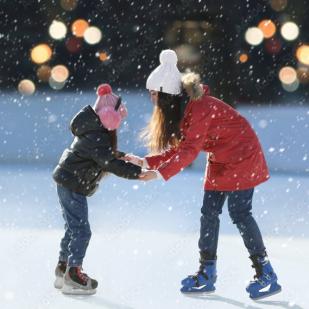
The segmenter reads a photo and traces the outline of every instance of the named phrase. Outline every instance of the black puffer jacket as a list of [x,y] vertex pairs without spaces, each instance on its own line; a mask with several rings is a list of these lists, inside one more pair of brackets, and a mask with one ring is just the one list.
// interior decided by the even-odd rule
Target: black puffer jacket
[[104,174],[109,172],[121,177],[129,179],[137,179],[141,172],[141,168],[130,163],[125,162],[116,158],[116,154],[112,150],[112,141],[108,130],[103,127],[98,116],[94,111],[91,106],[86,106],[71,120],[71,131],[75,137],[70,147],[64,150],[59,162],[53,173],[54,180],[59,184],[75,192],[89,196],[93,194],[98,187],[98,183]]

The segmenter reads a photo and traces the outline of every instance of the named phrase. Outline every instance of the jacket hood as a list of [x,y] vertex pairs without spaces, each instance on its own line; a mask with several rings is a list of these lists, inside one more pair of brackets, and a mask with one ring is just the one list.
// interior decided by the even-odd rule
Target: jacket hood
[[191,100],[197,100],[203,97],[203,95],[210,95],[210,90],[208,85],[202,85],[201,82],[199,74],[198,74],[191,72],[189,73],[185,73],[182,77],[182,83],[183,87],[189,96]]
[[81,110],[75,115],[70,124],[71,132],[72,130],[73,135],[78,136],[82,135],[90,131],[102,130],[104,128],[99,118],[93,109],[90,105],[88,105]]

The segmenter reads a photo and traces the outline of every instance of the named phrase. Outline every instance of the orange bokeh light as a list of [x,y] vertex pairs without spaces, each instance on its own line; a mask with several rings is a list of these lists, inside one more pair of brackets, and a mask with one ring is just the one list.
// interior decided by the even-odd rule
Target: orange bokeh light
[[105,61],[109,59],[109,57],[107,53],[105,52],[101,52],[100,51],[99,56],[100,61],[104,62]]
[[263,20],[259,23],[258,28],[263,32],[264,38],[271,38],[276,32],[276,25],[270,20]]
[[242,64],[243,63],[247,62],[249,57],[248,56],[247,54],[243,53],[241,55],[240,53],[239,60]]
[[77,19],[79,20],[74,21],[71,28],[73,35],[75,35],[77,37],[83,37],[84,33],[89,26],[89,24],[86,20],[82,19]]

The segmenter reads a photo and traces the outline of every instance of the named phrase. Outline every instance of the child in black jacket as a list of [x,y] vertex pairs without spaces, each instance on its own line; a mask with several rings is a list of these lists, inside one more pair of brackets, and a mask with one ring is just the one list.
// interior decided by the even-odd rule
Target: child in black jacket
[[96,280],[92,279],[82,272],[82,264],[91,236],[91,232],[88,217],[88,208],[86,196],[92,195],[98,187],[98,183],[105,174],[110,172],[120,177],[137,180],[142,168],[118,159],[124,155],[116,150],[117,144],[116,130],[127,113],[125,106],[121,104],[121,99],[113,93],[109,85],[105,84],[98,87],[98,98],[94,107],[86,106],[71,120],[71,131],[75,137],[70,147],[64,151],[53,173],[53,177],[57,184],[57,191],[65,222],[65,234],[61,241],[59,261],[55,271],[56,275],[55,287],[62,290],[64,294],[94,294],[98,284]]

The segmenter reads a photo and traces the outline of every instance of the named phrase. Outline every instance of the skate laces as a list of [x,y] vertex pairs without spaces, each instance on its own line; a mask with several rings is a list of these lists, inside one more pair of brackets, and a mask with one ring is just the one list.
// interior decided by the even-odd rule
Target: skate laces
[[204,272],[205,266],[203,263],[201,263],[198,271],[193,275],[191,277],[197,284],[198,286],[199,282],[198,279],[200,275],[204,277],[207,281],[208,279],[208,277],[206,273]]
[[87,282],[89,278],[87,274],[82,272],[82,268],[81,267],[77,267],[77,268],[76,272],[78,277],[85,283]]

